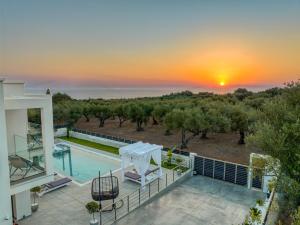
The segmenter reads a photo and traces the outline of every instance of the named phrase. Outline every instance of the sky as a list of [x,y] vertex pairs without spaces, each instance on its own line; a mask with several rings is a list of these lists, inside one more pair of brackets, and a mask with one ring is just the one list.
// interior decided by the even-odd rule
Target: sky
[[163,0],[107,0],[28,0],[24,1],[10,0],[0,0],[0,76],[12,79],[19,79],[28,81],[34,85],[50,84],[55,85],[117,87],[149,87],[172,86],[210,87],[227,86],[253,86],[260,87],[279,85],[285,82],[300,79],[300,0],[254,0],[250,1],[222,0],[199,0],[195,1]]

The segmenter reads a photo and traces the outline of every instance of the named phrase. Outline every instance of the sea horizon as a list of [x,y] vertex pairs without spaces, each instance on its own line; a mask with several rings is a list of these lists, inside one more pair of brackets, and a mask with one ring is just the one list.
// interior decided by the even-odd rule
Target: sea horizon
[[[50,88],[53,94],[60,92],[61,93],[65,93],[76,99],[126,99],[147,97],[158,97],[163,95],[167,95],[172,93],[176,93],[184,91],[190,91],[195,94],[202,92],[208,92],[218,94],[222,94],[231,93],[235,90],[239,88],[245,88],[250,91],[257,92],[265,90],[276,86],[277,85],[269,86],[265,86],[249,86],[217,87],[213,88],[205,87],[190,87],[186,86],[182,87],[64,87],[56,87]],[[45,92],[48,89],[44,87],[43,88],[31,87],[26,87],[26,91],[35,94],[40,94]]]

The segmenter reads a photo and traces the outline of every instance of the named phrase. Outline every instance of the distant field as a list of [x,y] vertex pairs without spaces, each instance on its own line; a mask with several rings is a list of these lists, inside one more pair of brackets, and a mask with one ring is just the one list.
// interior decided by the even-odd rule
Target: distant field
[[[81,118],[76,125],[76,128],[82,129],[97,133],[115,136],[157,144],[161,144],[165,147],[172,147],[176,145],[179,146],[180,140],[180,132],[173,132],[173,134],[168,136],[164,136],[165,128],[161,125],[152,125],[151,120],[145,128],[145,131],[137,132],[135,128],[135,124],[128,121],[125,122],[123,126],[119,129],[117,120],[107,120],[104,127],[99,128],[99,123],[97,119],[91,118],[90,122],[85,122],[85,118]],[[198,153],[200,155],[243,164],[248,165],[249,163],[249,154],[252,152],[260,152],[255,149],[251,149],[245,145],[238,145],[237,142],[239,137],[238,133],[216,134],[208,133],[208,139],[203,140],[196,136],[188,145],[188,149],[186,151]]]
[[119,149],[114,147],[109,146],[97,143],[85,140],[72,137],[60,137],[60,139],[61,139],[72,142],[78,144],[93,148],[100,150],[101,150],[115,154],[119,155]]

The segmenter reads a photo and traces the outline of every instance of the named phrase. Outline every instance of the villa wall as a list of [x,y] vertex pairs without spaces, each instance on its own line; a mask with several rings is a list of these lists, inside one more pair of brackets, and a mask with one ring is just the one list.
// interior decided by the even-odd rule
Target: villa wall
[[3,84],[0,78],[0,125],[1,123],[0,130],[0,182],[0,201],[0,224],[3,225],[11,225],[12,223],[11,198],[10,200],[10,188],[9,169],[8,160],[7,162],[8,156],[7,144],[6,129],[6,122],[4,106],[4,99]]
[[106,139],[100,137],[96,137],[91,135],[84,134],[72,131],[70,131],[70,135],[73,137],[82,139],[98,143],[105,145],[111,146],[113,147],[120,148],[120,147],[128,145],[127,143],[120,142],[112,140]]
[[[70,131],[69,135],[72,137],[81,139],[86,140],[93,142],[118,148],[128,145],[127,143],[116,141],[99,137],[94,136],[86,134],[83,134],[78,132]],[[56,130],[54,135],[57,137],[66,136],[67,134],[67,129],[65,128],[60,128]]]

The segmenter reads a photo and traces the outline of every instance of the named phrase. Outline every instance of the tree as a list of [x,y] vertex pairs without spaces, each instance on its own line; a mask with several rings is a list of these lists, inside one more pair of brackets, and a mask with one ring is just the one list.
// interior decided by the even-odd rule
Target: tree
[[[165,118],[165,123],[167,127],[167,129],[171,130],[173,129],[182,131],[181,132],[181,149],[187,148],[187,146],[188,142],[196,136],[200,134],[202,129],[203,129],[204,123],[203,119],[203,114],[201,114],[200,110],[194,108],[194,109],[187,110],[175,109],[167,114]],[[191,134],[188,138],[187,136],[187,132],[190,132]]]
[[109,106],[100,104],[97,104],[92,106],[92,111],[94,115],[99,121],[99,127],[104,127],[105,121],[111,117],[112,113],[112,112]]
[[245,144],[245,135],[246,131],[248,131],[249,122],[249,118],[246,109],[241,105],[235,105],[229,107],[229,117],[231,121],[231,127],[232,131],[238,131],[240,135],[240,137],[238,143],[239,144]]
[[69,137],[69,131],[73,128],[75,124],[82,116],[82,112],[81,107],[77,104],[68,104],[63,112],[64,112],[64,121],[66,122],[67,128],[67,137]]
[[134,104],[134,103],[129,106],[129,116],[132,122],[135,122],[137,126],[136,129],[138,131],[142,131],[144,130],[142,126],[143,123],[146,124],[149,118],[149,117],[146,113],[143,107],[143,105],[139,104]]
[[247,139],[250,145],[252,145],[261,149],[267,154],[271,156],[275,159],[279,160],[280,164],[280,172],[274,171],[278,177],[278,187],[285,193],[290,205],[294,206],[300,204],[300,123],[300,82],[295,82],[297,83],[288,84],[282,95],[278,96],[273,100],[265,104],[257,122],[256,123],[254,129],[254,133],[250,135]]
[[66,115],[65,110],[66,110],[64,104],[58,103],[60,104],[54,104],[53,107],[53,119],[55,124],[60,124],[58,123],[64,122],[65,116]]
[[251,96],[253,93],[252,92],[247,90],[248,89],[243,88],[239,88],[235,90],[233,94],[239,101],[243,101],[246,97]]
[[59,93],[55,93],[52,97],[53,104],[62,103],[67,103],[65,102],[70,101],[73,99],[70,96],[65,93],[63,93],[57,92]]
[[152,112],[153,123],[156,124],[163,122],[163,120],[166,114],[170,111],[170,107],[168,105],[164,104],[159,104],[155,106],[154,107],[154,108]]
[[84,103],[82,107],[82,113],[86,120],[86,122],[89,122],[90,120],[90,116],[92,113],[92,108],[90,104],[88,103]]
[[129,119],[129,105],[127,104],[121,104],[117,105],[114,109],[114,114],[118,117],[119,123],[119,127],[122,127],[122,124]]

